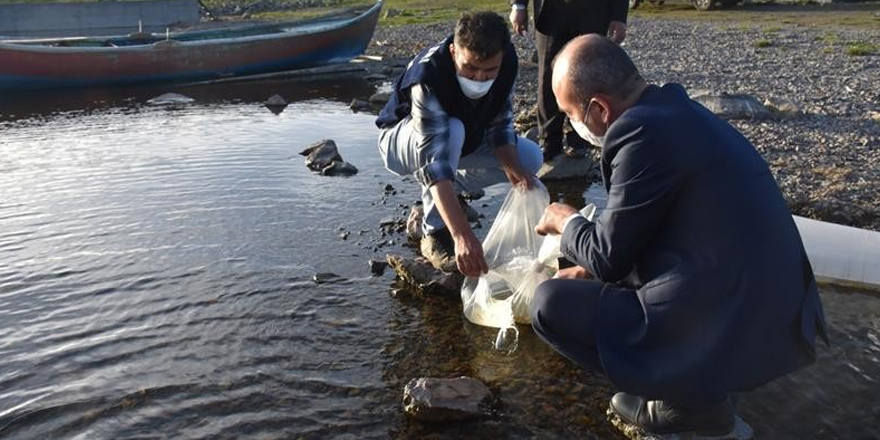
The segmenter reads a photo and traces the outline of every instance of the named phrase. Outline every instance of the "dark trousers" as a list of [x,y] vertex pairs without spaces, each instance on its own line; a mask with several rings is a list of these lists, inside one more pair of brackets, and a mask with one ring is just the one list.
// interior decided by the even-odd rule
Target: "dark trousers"
[[598,309],[600,294],[606,284],[596,281],[552,279],[540,284],[532,301],[531,312],[532,328],[547,343],[562,355],[584,367],[604,374],[599,357],[596,342],[596,313]]
[[552,90],[552,61],[566,43],[577,35],[562,33],[554,35],[548,35],[536,30],[536,47],[538,55],[538,135],[539,145],[544,149],[552,151],[560,151],[562,147],[563,127],[565,115],[559,112],[556,100]]
[[[615,286],[592,280],[551,279],[539,285],[532,302],[530,313],[533,329],[544,341],[562,355],[585,368],[607,375],[600,360],[597,344],[597,316],[600,297],[605,288],[620,289]],[[684,407],[706,404],[714,404],[727,398],[727,392],[712,387],[711,384],[695,384],[693,389],[682,391],[682,395],[674,401]],[[663,398],[666,396],[646,396],[650,398]]]

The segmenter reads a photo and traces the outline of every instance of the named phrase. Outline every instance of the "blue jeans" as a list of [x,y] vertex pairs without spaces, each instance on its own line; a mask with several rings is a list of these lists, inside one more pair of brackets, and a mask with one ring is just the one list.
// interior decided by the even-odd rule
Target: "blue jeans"
[[[461,157],[465,134],[464,126],[461,121],[455,118],[449,118],[449,156],[450,166],[457,170],[455,184],[459,190],[471,191],[508,180],[497,157],[485,142],[469,155]],[[396,125],[381,132],[379,140],[379,150],[386,168],[397,175],[410,175],[424,165],[418,161],[418,136],[414,136],[411,117],[407,116]],[[525,138],[517,137],[516,150],[520,165],[525,171],[534,175],[542,165],[543,157],[537,144]],[[422,199],[424,208],[423,233],[428,234],[445,227],[445,226],[428,187],[422,186]]]

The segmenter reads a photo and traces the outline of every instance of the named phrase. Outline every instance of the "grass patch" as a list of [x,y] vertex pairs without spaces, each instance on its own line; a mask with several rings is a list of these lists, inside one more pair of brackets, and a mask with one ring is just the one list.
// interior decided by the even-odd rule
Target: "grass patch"
[[767,48],[773,46],[773,42],[769,40],[763,39],[759,40],[758,40],[753,43],[753,46],[757,48]]
[[[505,1],[492,0],[385,0],[379,22],[379,26],[393,26],[407,24],[447,22],[456,20],[463,12],[481,10],[492,10],[506,18],[510,8]],[[278,20],[290,20],[308,18],[325,14],[342,8],[363,7],[374,4],[369,0],[336,0],[329,8],[306,8],[258,13],[251,15],[255,19]],[[220,4],[228,4],[228,0],[202,0],[209,9]],[[240,4],[245,5],[257,0],[242,0]],[[288,0],[292,5],[296,4],[295,0]]]
[[851,43],[846,46],[846,51],[847,55],[854,56],[865,56],[872,55],[880,49],[880,46],[867,42],[854,42],[856,43]]
[[729,29],[738,29],[746,30],[757,26],[780,27],[780,24],[825,29],[854,28],[876,30],[880,21],[880,2],[816,4],[778,4],[770,2],[760,3],[756,2],[748,5],[740,5],[730,8],[720,8],[705,12],[696,10],[688,3],[679,3],[656,5],[644,4],[636,10],[630,12],[630,16],[646,19],[678,19],[682,20],[712,22],[728,26]]
[[823,42],[827,44],[835,44],[839,42],[840,38],[838,34],[830,32],[826,32],[820,37]]

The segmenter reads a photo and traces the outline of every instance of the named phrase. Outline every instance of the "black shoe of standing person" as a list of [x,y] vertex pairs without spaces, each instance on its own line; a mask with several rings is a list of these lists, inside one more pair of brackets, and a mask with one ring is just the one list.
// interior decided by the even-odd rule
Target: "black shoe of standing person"
[[718,436],[730,433],[735,425],[735,410],[730,398],[726,397],[723,401],[715,404],[694,406],[685,406],[676,404],[666,400],[648,400],[642,397],[621,392],[614,395],[610,403],[611,411],[625,422],[641,428],[648,432],[658,434],[687,433],[693,433],[704,436]]
[[454,242],[448,228],[443,228],[424,235],[420,242],[420,249],[423,257],[427,259],[436,269],[448,272],[452,272],[457,270],[455,258],[455,249]]

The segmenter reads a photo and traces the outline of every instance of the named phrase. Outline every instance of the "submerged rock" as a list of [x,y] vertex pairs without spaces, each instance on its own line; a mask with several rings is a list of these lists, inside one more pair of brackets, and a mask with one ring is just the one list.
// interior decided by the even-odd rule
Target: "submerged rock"
[[691,97],[698,102],[711,111],[720,117],[727,119],[765,119],[771,116],[770,111],[759,101],[751,95],[704,92]]
[[386,255],[387,262],[395,272],[398,278],[415,290],[417,294],[455,298],[460,297],[461,287],[464,279],[463,275],[457,272],[444,272],[436,269],[425,259],[421,257],[406,258],[398,255]]
[[734,429],[728,434],[717,436],[704,436],[692,434],[668,434],[664,435],[649,433],[638,427],[630,424],[622,420],[609,408],[606,412],[607,419],[626,437],[631,440],[751,440],[755,437],[752,428],[737,414]]
[[324,139],[313,144],[298,154],[306,156],[305,162],[307,167],[312,170],[328,176],[345,175],[352,175],[357,173],[358,169],[349,163],[345,162],[339,153],[336,145],[334,141],[329,139]]
[[147,104],[154,105],[175,105],[186,104],[191,103],[195,101],[193,98],[183,95],[175,93],[166,93],[153,98],[147,100]]
[[436,422],[462,420],[482,417],[486,415],[492,398],[492,393],[485,384],[473,378],[463,376],[458,378],[419,378],[413,379],[405,386],[403,400],[404,410],[406,414],[420,421]]

